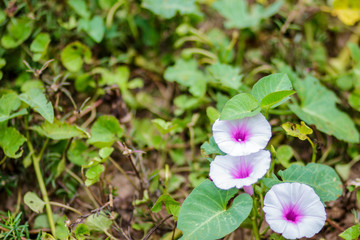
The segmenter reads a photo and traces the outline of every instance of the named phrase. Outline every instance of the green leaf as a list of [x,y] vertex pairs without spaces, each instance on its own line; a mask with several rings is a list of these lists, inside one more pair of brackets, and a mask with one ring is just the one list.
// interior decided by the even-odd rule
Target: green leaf
[[192,59],[188,61],[182,59],[178,59],[175,64],[175,65],[167,68],[164,74],[164,77],[167,81],[174,82],[174,81],[183,86],[188,87],[191,94],[197,97],[201,97],[205,95],[206,87],[206,77],[203,72],[198,69],[198,65],[196,60]]
[[34,126],[30,128],[42,135],[55,140],[61,140],[68,139],[76,137],[83,138],[87,138],[89,137],[88,133],[84,130],[75,125],[71,125],[65,122],[61,122],[57,120],[56,120],[52,123],[46,122],[44,123],[40,126]]
[[220,116],[220,120],[231,120],[238,119],[246,117],[250,117],[255,115],[260,112],[260,109],[258,101],[251,95],[247,93],[241,93],[237,95],[236,95],[226,102],[225,106],[224,106]]
[[[287,74],[283,73],[275,73],[277,74],[272,74],[262,78],[253,86],[251,94],[257,99],[260,104],[264,98],[270,94],[276,92],[288,90],[292,90],[292,86],[291,82],[288,77]],[[280,96],[276,98],[278,99],[282,96],[283,96],[281,93]],[[275,96],[273,95],[272,97],[276,97],[276,94]],[[270,99],[266,100],[264,101],[270,101],[268,100]],[[280,104],[275,105],[276,106]]]
[[123,130],[118,121],[114,116],[100,116],[92,126],[91,129],[91,138],[87,141],[88,143],[100,148],[105,147],[109,147],[117,140],[123,135]]
[[18,151],[19,149],[23,144],[26,140],[26,138],[18,132],[15,128],[11,127],[7,127],[1,128],[0,126],[0,146],[3,150],[6,156],[10,157],[11,158],[19,158],[22,154],[23,150]]
[[105,168],[102,164],[98,164],[96,165],[91,167],[87,170],[85,175],[87,179],[86,178],[85,185],[88,187],[93,184],[99,181],[101,174],[104,172]]
[[81,240],[85,239],[86,236],[84,235],[88,235],[90,234],[90,230],[89,229],[85,224],[81,223],[76,226],[75,233],[76,239],[80,239]]
[[110,71],[106,68],[100,68],[102,67],[94,68],[91,73],[97,74],[95,73],[101,74],[101,78],[98,83],[101,86],[107,85],[110,86],[114,84],[117,84],[119,88],[123,91],[128,89],[128,85],[127,87],[129,76],[130,78],[130,71],[128,67],[126,66],[118,66],[114,71]]
[[300,140],[304,140],[308,139],[308,136],[306,135],[309,135],[313,133],[313,130],[309,127],[302,121],[301,120],[301,125],[297,124],[292,124],[294,123],[287,122],[281,125],[283,129],[284,129],[287,135],[293,136],[299,138]]
[[201,239],[212,240],[221,238],[237,229],[240,225],[248,216],[252,208],[252,198],[247,194],[242,194],[234,198],[231,208],[227,206],[229,201],[239,190],[235,188],[227,191],[219,189],[210,180],[206,180],[196,187],[184,201],[180,210],[177,227],[184,233],[182,239],[187,240]]
[[105,216],[103,212],[100,212],[100,214],[93,214],[86,218],[86,222],[85,223],[89,229],[90,230],[99,231],[103,232],[108,230],[111,226],[112,222],[110,219]]
[[33,88],[24,93],[19,96],[20,100],[21,100],[30,106],[33,110],[37,112],[48,121],[48,122],[53,123],[54,119],[54,110],[51,102],[47,100],[45,95],[42,91],[42,90],[35,88]]
[[349,105],[353,108],[358,111],[360,111],[360,90],[356,90],[351,93],[350,94],[348,100]]
[[180,203],[173,199],[170,195],[166,194],[164,194],[160,196],[151,209],[152,212],[158,213],[161,209],[161,206],[163,202],[166,208],[167,212],[167,213],[172,215],[175,217],[175,221],[177,219],[180,209]]
[[293,157],[294,153],[292,148],[288,145],[281,145],[276,151],[276,157],[279,162],[282,166],[286,168],[290,167],[290,163],[289,162],[292,157]]
[[270,5],[269,7],[265,8],[259,4],[255,4],[250,10],[246,0],[219,0],[212,5],[221,15],[227,19],[225,23],[225,28],[237,28],[239,29],[258,26],[262,20],[270,17],[278,12],[284,1],[278,1]]
[[96,43],[100,43],[102,40],[104,36],[105,30],[105,26],[103,18],[99,16],[95,16],[90,20],[92,21],[85,19],[81,19],[79,22],[79,28],[84,30]]
[[212,76],[221,84],[226,87],[236,90],[238,90],[242,84],[241,81],[242,75],[240,75],[240,70],[238,67],[234,67],[230,65],[224,64],[218,62],[207,68],[207,69]]
[[1,24],[5,21],[6,17],[6,13],[1,9],[0,10],[0,24]]
[[354,43],[349,41],[347,44],[348,47],[350,51],[352,57],[356,64],[360,64],[360,48]]
[[32,31],[33,27],[33,21],[26,17],[21,17],[23,18],[12,18],[10,22],[7,25],[7,30],[1,39],[1,43],[4,48],[9,49],[14,48],[18,46],[26,40],[30,35]]
[[105,148],[101,148],[99,151],[99,156],[104,160],[108,158],[112,153],[114,150],[114,148],[110,147],[103,147]]
[[279,171],[278,174],[284,182],[297,182],[306,184],[313,188],[320,198],[322,202],[332,201],[337,199],[342,193],[342,183],[339,177],[333,168],[325,165],[313,163],[309,163],[309,164],[305,166],[301,166],[293,164],[287,169],[283,171]]
[[0,99],[0,122],[3,122],[16,117],[19,116],[27,114],[27,110],[26,109],[22,109],[19,111],[15,113],[11,114],[11,112],[17,110],[19,107],[21,103],[20,99],[18,98],[17,94],[13,93],[7,93],[3,95],[2,95]]
[[72,72],[76,72],[80,70],[81,70],[83,63],[90,63],[92,54],[91,53],[90,49],[85,45],[77,41],[67,45],[62,51],[61,54],[61,61],[62,63],[66,69]]
[[90,17],[90,13],[88,8],[87,3],[85,0],[68,0],[67,3],[77,14],[84,18],[88,19]]
[[162,119],[156,118],[158,119],[153,119],[152,122],[154,125],[162,135],[166,134],[170,132],[175,128],[177,127],[177,125],[172,123],[173,122],[168,122]]
[[24,197],[24,203],[33,211],[37,213],[42,213],[43,211],[44,205],[45,207],[45,202],[41,199],[33,192],[27,192]]
[[[44,55],[47,50],[49,44],[51,40],[50,39],[50,35],[47,33],[39,33],[33,41],[30,46],[30,50],[34,53],[35,53],[33,57],[34,61],[38,61],[41,57],[43,55]],[[40,57],[37,57],[38,56]]]
[[292,95],[297,92],[291,90],[286,90],[282,91],[279,91],[271,93],[265,96],[261,101],[260,105],[262,109],[266,109],[273,108],[277,106],[287,100]]
[[360,224],[356,224],[358,225],[355,225],[347,229],[343,232],[340,235],[339,233],[339,237],[340,237],[346,240],[357,240],[360,234]]
[[88,154],[86,150],[88,149],[88,147],[83,141],[79,140],[73,140],[67,152],[67,156],[70,162],[74,163],[76,165],[81,166],[87,164]]
[[225,153],[224,153],[220,150],[213,137],[212,136],[209,140],[209,142],[206,142],[201,145],[201,150],[203,153],[204,151],[206,155],[215,154],[225,155]]
[[220,116],[220,114],[218,110],[213,107],[209,106],[211,107],[207,107],[206,112],[207,115],[211,122],[214,123]]
[[316,78],[309,76],[302,80],[295,81],[294,86],[301,101],[301,105],[295,104],[289,104],[290,109],[302,120],[309,125],[314,124],[318,130],[330,135],[334,135],[338,139],[353,143],[359,143],[359,134],[352,119],[345,113],[337,109],[336,104],[338,101],[335,94],[320,84]]
[[198,11],[195,2],[197,1],[195,0],[170,0],[172,1],[166,0],[143,0],[142,5],[145,8],[162,17],[166,19],[169,19],[175,16],[178,11],[181,15],[190,14],[198,14]]

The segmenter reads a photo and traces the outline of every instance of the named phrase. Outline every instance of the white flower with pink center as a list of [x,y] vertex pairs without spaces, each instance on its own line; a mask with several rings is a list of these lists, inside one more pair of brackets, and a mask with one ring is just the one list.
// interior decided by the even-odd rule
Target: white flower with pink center
[[234,156],[241,156],[246,155],[257,152],[260,150],[265,148],[272,134],[271,131],[271,127],[269,123],[261,113],[260,113],[252,117],[248,117],[240,119],[232,120],[216,120],[212,127],[213,135],[214,139],[220,150],[227,154]]
[[291,239],[295,239],[305,237],[309,238],[313,236],[321,230],[325,223],[326,218],[326,214],[324,206],[319,197],[312,188],[305,184],[297,183],[281,183],[273,186],[267,193],[264,200],[264,206],[265,218],[271,229],[276,232],[282,234],[284,238]]
[[226,155],[224,156],[220,155],[216,156],[214,160],[210,163],[210,171],[209,175],[210,177],[218,188],[226,190],[234,187],[239,188],[250,186],[255,183],[261,178],[265,175],[270,166],[271,159],[269,151],[263,150],[258,151],[258,152],[244,156],[234,156]]

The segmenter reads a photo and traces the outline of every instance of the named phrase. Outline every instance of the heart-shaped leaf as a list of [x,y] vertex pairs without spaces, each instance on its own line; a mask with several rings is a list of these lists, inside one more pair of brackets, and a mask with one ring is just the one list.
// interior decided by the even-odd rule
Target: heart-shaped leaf
[[238,189],[223,190],[219,189],[210,180],[206,180],[194,189],[184,202],[180,210],[178,222],[178,227],[183,233],[183,240],[205,239],[208,240],[219,239],[232,232],[247,218],[252,208],[252,198],[247,194],[242,194],[234,198],[231,208],[228,208],[228,202],[238,191]]
[[247,93],[242,93],[235,96],[228,101],[226,103],[222,111],[220,116],[220,120],[229,120],[238,119],[246,117],[250,117],[255,115],[260,112],[260,109],[258,101],[251,95]]

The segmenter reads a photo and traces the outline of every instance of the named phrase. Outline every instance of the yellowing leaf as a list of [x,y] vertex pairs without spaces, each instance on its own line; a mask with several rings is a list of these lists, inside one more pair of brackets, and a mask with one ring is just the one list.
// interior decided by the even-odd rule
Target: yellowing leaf
[[301,120],[301,125],[297,124],[294,124],[289,122],[282,124],[282,128],[286,131],[287,135],[293,136],[298,138],[301,140],[305,140],[309,137],[306,136],[313,133],[313,130],[309,127],[302,121]]
[[333,7],[332,14],[337,16],[341,21],[347,25],[353,25],[358,21],[360,20],[360,5],[358,0],[335,0],[333,3]]

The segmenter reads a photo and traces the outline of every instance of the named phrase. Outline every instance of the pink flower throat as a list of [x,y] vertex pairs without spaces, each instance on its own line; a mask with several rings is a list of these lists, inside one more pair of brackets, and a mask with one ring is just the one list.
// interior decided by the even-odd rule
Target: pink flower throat
[[297,223],[300,222],[303,216],[301,212],[298,208],[297,206],[288,206],[283,209],[283,216],[284,220],[286,220],[293,223]]
[[241,161],[240,165],[235,168],[237,169],[235,169],[231,172],[232,176],[236,179],[243,179],[249,177],[252,172],[253,172],[253,166],[245,161]]
[[250,134],[248,130],[247,130],[245,126],[241,126],[240,128],[237,128],[232,131],[232,135],[233,139],[237,142],[243,142],[247,141],[250,136]]

